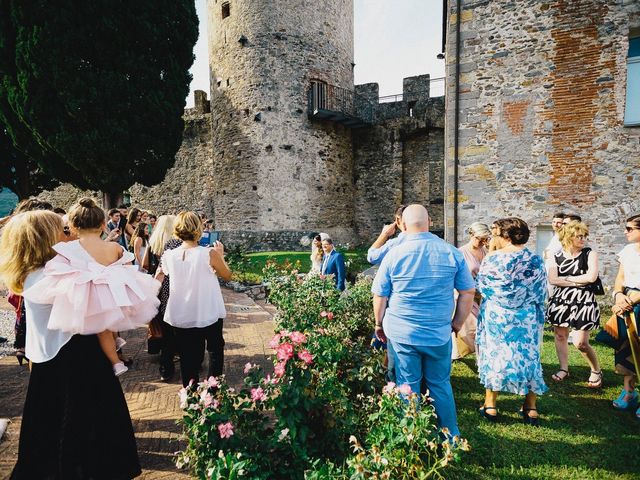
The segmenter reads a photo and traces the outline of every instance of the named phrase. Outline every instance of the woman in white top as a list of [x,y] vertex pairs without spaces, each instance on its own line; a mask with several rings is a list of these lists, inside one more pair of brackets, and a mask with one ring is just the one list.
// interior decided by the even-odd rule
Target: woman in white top
[[[636,215],[627,219],[625,229],[628,243],[617,256],[620,264],[614,287],[614,299],[615,303],[611,310],[618,316],[618,332],[620,340],[624,340],[615,353],[615,372],[624,376],[624,387],[618,397],[613,403],[614,407],[621,410],[636,409],[640,401],[640,396],[636,390],[637,366],[634,361],[631,342],[634,342],[636,357],[640,356],[640,342],[638,336],[638,329],[640,322],[640,215]],[[627,328],[622,318],[630,313],[632,310],[635,317],[635,324],[631,325],[631,329]],[[640,407],[636,411],[636,416],[640,419]]]
[[198,241],[202,235],[203,225],[198,215],[192,212],[182,212],[177,215],[173,235],[184,242],[178,248],[166,251],[162,256],[160,273],[157,277],[167,274],[170,278],[170,292],[163,321],[174,327],[177,349],[181,359],[181,373],[183,386],[187,386],[192,380],[197,383],[199,371],[204,357],[205,337],[209,342],[212,335],[219,336],[217,343],[221,350],[223,346],[222,329],[216,329],[215,323],[219,328],[226,313],[223,298],[217,276],[230,281],[232,273],[224,260],[224,246],[219,242],[212,248],[199,246]]
[[131,237],[132,252],[135,257],[135,263],[140,271],[147,272],[147,270],[143,267],[144,263],[145,253],[148,247],[149,238],[148,225],[141,221],[136,227],[132,236]]
[[[35,303],[25,298],[27,325],[26,354],[33,364],[22,419],[17,463],[11,475],[11,479],[78,478],[79,473],[85,478],[133,478],[141,473],[131,421],[120,383],[113,373],[111,364],[101,348],[97,335],[77,335],[47,328],[53,305]],[[66,239],[61,218],[56,213],[45,211],[34,211],[15,215],[3,229],[0,241],[0,278],[14,292],[21,293],[43,278],[45,264],[56,256],[53,245]]]

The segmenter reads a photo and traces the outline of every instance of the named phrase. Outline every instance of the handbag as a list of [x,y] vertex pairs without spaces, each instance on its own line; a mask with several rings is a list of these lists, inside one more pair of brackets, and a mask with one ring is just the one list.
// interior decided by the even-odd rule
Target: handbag
[[[605,294],[604,287],[601,280],[599,274],[595,281],[589,284],[585,285],[586,289],[594,294],[599,296]],[[584,248],[580,255],[579,262],[579,267],[581,271],[588,272],[588,255],[592,248]]]

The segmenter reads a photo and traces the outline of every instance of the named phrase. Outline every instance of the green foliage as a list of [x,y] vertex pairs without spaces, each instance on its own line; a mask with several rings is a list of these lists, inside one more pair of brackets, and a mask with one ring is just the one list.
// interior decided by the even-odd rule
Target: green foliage
[[265,269],[265,278],[270,286],[270,299],[278,308],[276,334],[269,344],[276,351],[273,374],[264,377],[256,365],[246,364],[244,387],[236,392],[221,380],[212,378],[181,392],[184,430],[188,440],[188,447],[178,458],[178,465],[188,467],[200,478],[225,478],[235,475],[239,478],[265,479],[278,478],[296,479],[385,478],[363,476],[365,471],[374,472],[385,464],[404,479],[435,477],[457,451],[466,448],[464,442],[454,446],[441,442],[432,407],[424,404],[418,409],[414,403],[401,400],[398,390],[391,384],[383,388],[384,372],[381,353],[369,347],[373,315],[369,281],[361,280],[343,295],[335,289],[332,281],[318,276],[303,278],[296,271],[271,262]]
[[191,77],[188,71],[193,61],[193,47],[197,38],[198,21],[193,0],[152,0],[132,2],[121,0],[70,1],[0,0],[0,123],[6,130],[16,148],[29,158],[34,159],[46,174],[84,188],[99,189],[109,193],[118,193],[136,182],[151,185],[160,181],[170,166],[181,143],[183,126],[182,115]]

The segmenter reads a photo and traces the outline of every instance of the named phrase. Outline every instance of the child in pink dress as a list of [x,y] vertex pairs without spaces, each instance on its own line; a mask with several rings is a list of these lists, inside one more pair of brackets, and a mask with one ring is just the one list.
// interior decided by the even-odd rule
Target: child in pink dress
[[128,369],[119,359],[116,350],[116,344],[113,332],[135,329],[146,324],[157,314],[159,303],[157,296],[160,284],[150,276],[139,272],[137,267],[131,265],[133,254],[124,251],[118,243],[102,241],[101,236],[105,221],[105,213],[91,198],[83,198],[69,211],[69,222],[72,229],[77,232],[78,240],[57,244],[52,248],[59,254],[45,265],[44,278],[23,293],[24,297],[34,302],[53,305],[47,328],[82,335],[97,334],[102,349],[112,365],[116,376],[124,373]]

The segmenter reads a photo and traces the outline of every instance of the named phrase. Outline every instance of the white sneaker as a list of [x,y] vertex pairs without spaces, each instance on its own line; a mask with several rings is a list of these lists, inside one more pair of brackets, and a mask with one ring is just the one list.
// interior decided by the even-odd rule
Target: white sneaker
[[120,351],[123,346],[126,345],[127,341],[120,337],[117,337],[115,341],[116,347],[116,352]]
[[113,369],[115,376],[119,376],[123,374],[128,371],[128,367],[122,362],[120,362],[113,365]]
[[571,330],[568,335],[568,342],[569,344],[573,343],[573,338],[574,330]]

